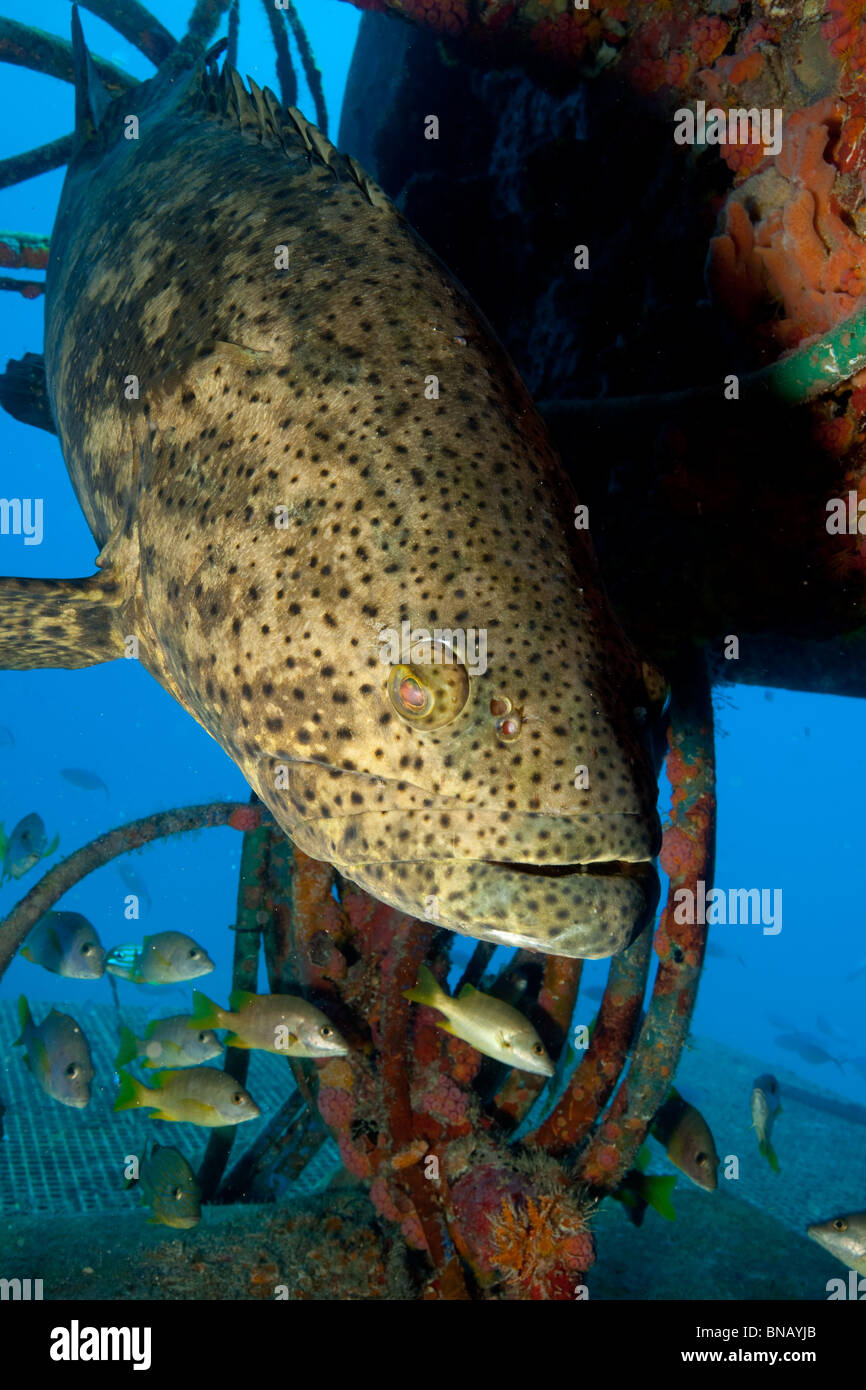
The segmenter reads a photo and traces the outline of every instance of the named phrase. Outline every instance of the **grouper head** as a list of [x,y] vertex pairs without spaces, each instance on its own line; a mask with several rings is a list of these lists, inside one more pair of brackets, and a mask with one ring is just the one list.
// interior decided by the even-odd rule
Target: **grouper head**
[[[277,747],[258,788],[306,852],[329,861],[372,894],[416,915],[475,937],[589,959],[621,951],[650,917],[659,896],[653,861],[661,842],[647,742],[663,695],[656,672],[639,662],[621,635],[595,579],[590,555],[564,531],[574,509],[565,489],[549,476],[532,494],[515,489],[505,473],[497,476],[498,497],[481,502],[472,469],[452,460],[452,507],[443,518],[425,512],[430,494],[423,482],[389,491],[399,501],[401,520],[378,540],[387,547],[373,572],[373,546],[366,546],[370,568],[360,579],[365,606],[376,614],[344,627],[338,603],[328,608],[343,637],[336,642],[324,623],[311,637],[321,654],[292,687],[297,742]],[[470,502],[489,518],[487,536],[468,533]]]
[[[649,736],[660,706],[659,682],[626,641],[602,590],[586,531],[576,529],[576,502],[530,398],[484,318],[378,187],[294,111],[281,111],[271,93],[247,92],[236,73],[201,69],[172,92],[164,84],[140,102],[140,138],[124,142],[110,111],[71,166],[50,266],[45,349],[52,408],[71,475],[107,566],[136,576],[121,623],[140,640],[140,661],[225,748],[298,846],[387,903],[468,935],[570,956],[603,957],[622,950],[655,910],[660,836]],[[141,399],[123,398],[129,373],[141,382]]]

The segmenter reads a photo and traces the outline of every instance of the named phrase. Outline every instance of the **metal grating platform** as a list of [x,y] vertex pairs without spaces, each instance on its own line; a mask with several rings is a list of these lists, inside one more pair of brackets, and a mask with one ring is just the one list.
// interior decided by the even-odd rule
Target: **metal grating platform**
[[[114,1112],[114,1059],[117,1053],[119,1028],[115,1012],[109,1005],[57,1002],[54,1006],[74,1017],[88,1037],[95,1071],[90,1103],[83,1111],[64,1106],[45,1095],[34,1081],[23,1059],[25,1049],[12,1047],[20,1032],[16,1000],[0,1000],[0,1096],[7,1109],[2,1121],[6,1136],[0,1144],[0,1214],[130,1210],[139,1204],[138,1195],[124,1188],[123,1172],[128,1154],[142,1154],[148,1139],[178,1147],[195,1169],[204,1153],[210,1131],[197,1126],[149,1120],[147,1111]],[[262,1111],[262,1116],[239,1127],[229,1166],[243,1154],[295,1086],[284,1060],[261,1052],[251,1052],[247,1087]],[[335,1144],[329,1140],[283,1197],[307,1195],[323,1188],[341,1163]],[[140,1035],[151,1013],[141,1008],[124,1008],[124,1020]],[[40,1023],[52,1005],[38,1000],[32,1006],[35,1020]]]

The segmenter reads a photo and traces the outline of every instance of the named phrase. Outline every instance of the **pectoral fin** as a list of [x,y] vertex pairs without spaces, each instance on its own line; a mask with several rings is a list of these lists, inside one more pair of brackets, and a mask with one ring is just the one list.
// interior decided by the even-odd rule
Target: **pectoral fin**
[[126,588],[112,572],[100,572],[83,579],[36,579],[12,577],[0,578],[0,669],[25,670],[48,667],[79,668],[113,660],[125,655],[124,636],[121,630],[121,606],[127,599]]

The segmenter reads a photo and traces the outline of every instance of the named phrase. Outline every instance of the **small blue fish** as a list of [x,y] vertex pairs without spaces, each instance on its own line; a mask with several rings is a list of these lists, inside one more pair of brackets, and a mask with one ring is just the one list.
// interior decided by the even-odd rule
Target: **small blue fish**
[[15,827],[7,841],[0,824],[0,850],[3,860],[3,869],[0,875],[0,885],[8,878],[19,879],[43,859],[54,853],[59,845],[59,835],[55,836],[52,842],[48,845],[44,822],[34,811],[22,819]]
[[91,791],[101,790],[105,792],[106,798],[110,796],[109,789],[103,780],[95,774],[85,769],[73,768],[65,768],[60,771],[61,777],[71,784],[81,789]]
[[11,730],[5,726],[0,726],[0,747],[12,747],[15,743],[14,735]]
[[178,1015],[163,1019],[153,1020],[148,1023],[143,1037],[138,1037],[128,1026],[121,1027],[120,1046],[114,1065],[117,1071],[138,1056],[146,1058],[143,1065],[152,1069],[179,1068],[197,1066],[218,1056],[223,1050],[223,1046],[212,1030],[200,1028],[196,1032],[194,1020],[188,1015]]
[[736,959],[746,969],[746,965],[741,955],[732,952],[726,948],[713,941],[708,941],[705,950],[705,956],[715,958],[729,960]]
[[780,1164],[770,1138],[775,1121],[781,1110],[779,1084],[776,1078],[770,1074],[763,1074],[754,1081],[750,1102],[750,1109],[758,1140],[759,1151],[775,1173],[780,1173]]
[[777,1046],[796,1053],[805,1061],[813,1065],[821,1065],[832,1061],[842,1070],[842,1063],[821,1045],[809,1036],[799,1031],[778,1036],[775,1039]]
[[105,951],[93,926],[83,915],[75,912],[58,912],[50,911],[39,920],[29,934],[20,954],[29,961],[66,978],[87,979],[101,978],[105,969]]
[[21,1035],[13,1045],[26,1047],[25,1062],[36,1082],[45,1093],[62,1104],[76,1108],[84,1108],[89,1104],[91,1084],[94,1073],[88,1041],[81,1028],[70,1016],[53,1009],[39,1026],[35,1024],[26,998],[22,994],[18,1007]]
[[[246,1089],[227,1073],[207,1066],[193,1068],[161,1070],[152,1073],[153,1084],[150,1088],[121,1068],[118,1074],[120,1085],[114,1105],[114,1111],[149,1107],[155,1111],[149,1118],[175,1122],[184,1122],[206,1127],[219,1127],[237,1124],[258,1118],[262,1112]],[[154,1096],[153,1102],[146,1099],[150,1095]]]
[[214,963],[205,950],[186,934],[172,931],[167,931],[144,937],[140,947],[132,943],[116,946],[110,950],[106,959],[106,970],[111,974],[137,984],[152,985],[170,985],[200,977],[214,970]]
[[151,1208],[153,1214],[149,1219],[149,1224],[161,1224],[178,1229],[188,1229],[197,1225],[201,1215],[201,1190],[190,1165],[178,1149],[154,1143],[142,1165],[138,1181],[142,1204]]
[[819,1015],[816,1020],[819,1031],[836,1042],[848,1043],[850,1040],[849,1036],[838,1031],[836,1027]]

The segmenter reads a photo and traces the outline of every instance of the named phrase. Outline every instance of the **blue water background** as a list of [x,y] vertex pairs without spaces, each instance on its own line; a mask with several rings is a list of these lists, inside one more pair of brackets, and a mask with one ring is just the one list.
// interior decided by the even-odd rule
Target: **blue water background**
[[[845,976],[866,956],[863,797],[866,775],[862,703],[848,699],[733,686],[717,697],[719,807],[717,881],[720,887],[782,889],[784,926],[778,935],[765,935],[760,925],[716,927],[711,937],[731,955],[708,961],[692,1029],[754,1054],[768,1070],[778,1064],[866,1103],[866,1078],[853,1067],[813,1066],[776,1046],[771,1013],[811,1033],[840,1059],[866,1056],[862,1032],[866,975],[850,983]],[[79,671],[0,672],[0,723],[14,734],[14,746],[0,746],[0,819],[9,831],[28,811],[40,811],[50,836],[59,831],[61,856],[117,825],[159,810],[250,795],[243,778],[217,745],[133,660]],[[146,883],[153,904],[138,923],[124,920],[125,888],[113,864],[83,881],[58,905],[90,916],[106,946],[172,927],[197,937],[217,962],[204,987],[218,1000],[228,995],[241,836],[227,829],[163,841],[124,860]],[[41,546],[25,546],[21,537],[0,537],[0,573],[73,577],[93,572],[96,547],[72,492],[55,438],[0,414],[1,495],[44,498],[45,535]],[[4,120],[0,127],[0,158],[64,135],[73,125],[72,87],[38,74],[3,65]],[[360,14],[341,0],[296,0],[324,77],[332,138],[339,128],[339,105]],[[64,173],[60,170],[0,193],[0,229],[49,233]],[[0,983],[0,997],[110,999],[108,982],[63,981],[19,959]],[[42,349],[42,302],[0,295],[0,361]],[[244,6],[241,27],[239,70],[276,89],[271,42],[261,6]],[[144,78],[153,72],[147,60],[98,19],[81,12],[90,48]],[[4,14],[68,37],[70,9],[66,0],[47,0],[34,15],[33,6],[6,0]],[[77,789],[59,776],[63,767],[86,768],[104,778],[111,795]],[[0,890],[2,916],[38,878],[40,868]],[[150,8],[176,33],[177,6],[159,0]],[[177,1012],[178,996],[154,994],[154,1012]],[[606,963],[592,963],[585,970],[586,985],[604,982]],[[819,1015],[846,1038],[834,1043],[815,1027]],[[299,106],[313,120],[315,109],[301,77]]]

